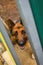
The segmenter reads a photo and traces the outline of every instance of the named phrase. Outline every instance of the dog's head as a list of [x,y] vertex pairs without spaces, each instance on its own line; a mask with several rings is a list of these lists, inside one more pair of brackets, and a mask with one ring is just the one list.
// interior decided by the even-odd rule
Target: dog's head
[[24,46],[26,43],[27,39],[27,35],[25,31],[24,26],[21,21],[22,20],[20,20],[14,24],[12,20],[11,22],[10,18],[7,22],[8,25],[11,33],[11,38],[14,44],[16,41],[20,46]]

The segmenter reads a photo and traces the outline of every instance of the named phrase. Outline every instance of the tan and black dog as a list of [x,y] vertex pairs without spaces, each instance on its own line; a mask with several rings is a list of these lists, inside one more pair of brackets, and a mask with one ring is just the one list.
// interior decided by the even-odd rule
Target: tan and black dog
[[19,46],[23,47],[26,43],[27,39],[27,35],[25,31],[24,26],[21,21],[21,20],[16,21],[16,23],[15,23],[10,19],[9,18],[6,22],[7,26],[8,25],[10,32],[11,35],[10,36],[11,39],[14,44],[16,43],[14,42],[17,42]]
[[[8,19],[4,24],[8,31],[11,39],[14,45],[16,42],[20,47],[22,49],[26,48],[27,49],[27,53],[29,48],[29,52],[34,59],[34,57],[33,52],[29,41],[28,40],[27,35],[24,28],[24,25],[23,25],[21,20],[20,19],[15,22],[14,22],[10,19]],[[5,23],[6,23],[6,24],[5,25]]]

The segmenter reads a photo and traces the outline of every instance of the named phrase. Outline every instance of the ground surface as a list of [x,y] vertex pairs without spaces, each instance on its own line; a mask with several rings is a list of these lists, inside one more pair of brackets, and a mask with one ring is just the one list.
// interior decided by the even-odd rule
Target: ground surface
[[18,10],[17,9],[16,5],[15,0],[0,0],[0,15],[4,20],[10,18],[14,20],[19,18]]
[[[15,0],[0,0],[0,15],[3,19],[4,20],[8,20],[6,19],[11,18],[13,20],[18,19],[19,18],[19,14],[16,6]],[[28,51],[28,48],[23,50],[21,50],[19,46],[17,44],[15,45],[14,46],[14,47],[17,53],[19,58],[22,65],[37,65],[35,60],[31,59],[30,55]]]

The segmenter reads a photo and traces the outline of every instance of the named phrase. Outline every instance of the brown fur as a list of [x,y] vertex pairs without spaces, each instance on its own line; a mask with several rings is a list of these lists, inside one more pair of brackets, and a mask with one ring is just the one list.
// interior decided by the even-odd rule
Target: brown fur
[[[21,33],[22,30],[25,30],[24,27],[20,22],[21,21],[17,22],[16,23],[15,25],[13,21],[9,19],[9,20],[6,21],[6,23],[8,26],[11,33],[10,37],[13,43],[13,44],[18,43],[15,41],[20,40],[21,40],[25,39],[26,41],[26,42],[24,46],[28,53],[29,52],[31,56],[32,57],[33,52],[29,41],[27,40],[26,40],[27,36],[26,32],[23,36]],[[16,37],[14,34],[16,30],[18,33],[18,35]],[[6,26],[5,25],[5,27],[6,27]],[[29,48],[29,51],[28,50]],[[34,56],[34,55],[33,54],[33,56]]]
[[[15,23],[14,25],[14,22],[10,19],[9,18],[6,22],[6,23],[9,28],[7,28],[8,32],[9,30],[11,34],[10,37],[13,43],[15,44],[16,41],[21,41],[22,40],[26,41],[27,37],[27,35],[24,28],[23,23],[22,25],[20,21]],[[16,33],[15,32],[19,33],[17,34],[19,35],[15,36]],[[24,31],[24,34],[22,34],[22,31]],[[5,27],[6,27],[6,26],[5,25]]]
[[19,22],[17,23],[16,23],[12,30],[12,36],[10,36],[14,38],[14,33],[17,31],[18,34],[17,37],[15,35],[15,39],[18,41],[20,41],[24,39],[25,41],[27,37],[27,34],[26,33],[22,34],[22,31],[24,31],[24,26]]

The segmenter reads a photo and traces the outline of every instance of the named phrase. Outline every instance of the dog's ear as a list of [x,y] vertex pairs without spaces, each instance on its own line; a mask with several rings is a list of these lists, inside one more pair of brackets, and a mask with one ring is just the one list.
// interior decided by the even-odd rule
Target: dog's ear
[[9,19],[5,21],[8,26],[10,30],[11,31],[14,25],[15,25],[13,21],[10,19]]
[[20,18],[20,22],[23,26],[22,20]]
[[20,17],[19,21],[23,26],[22,20]]

